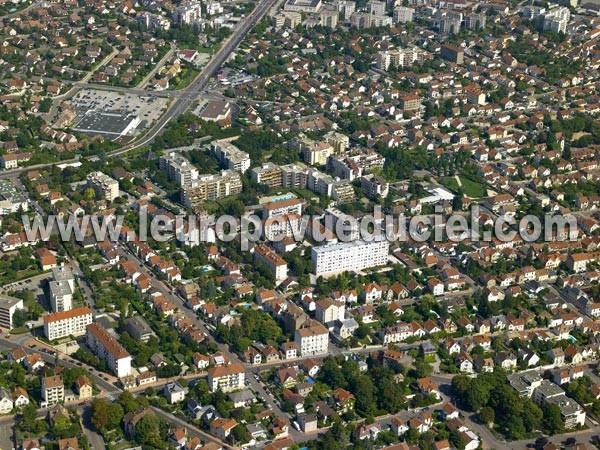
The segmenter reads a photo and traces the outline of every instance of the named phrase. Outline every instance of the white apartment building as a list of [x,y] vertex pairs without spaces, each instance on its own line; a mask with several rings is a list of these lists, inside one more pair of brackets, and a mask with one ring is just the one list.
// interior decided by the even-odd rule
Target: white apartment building
[[247,171],[250,167],[251,161],[248,153],[244,152],[227,140],[216,140],[211,143],[211,149],[215,154],[217,158],[224,168],[237,171],[243,173]]
[[556,33],[562,32],[565,33],[567,25],[570,19],[570,12],[568,8],[564,7],[560,7],[551,10],[547,13],[543,15],[543,23],[542,25],[543,31],[549,30]]
[[27,211],[29,208],[29,203],[25,196],[23,196],[9,180],[0,180],[0,215],[6,215],[17,212],[20,210]]
[[389,249],[389,242],[383,238],[379,240],[367,241],[360,240],[328,244],[320,247],[313,247],[311,255],[315,276],[328,276],[348,271],[359,271],[367,268],[386,265],[387,261]]
[[42,397],[47,405],[54,405],[64,400],[64,384],[61,375],[56,375],[42,378],[42,389],[41,387]]
[[131,356],[123,346],[103,327],[97,323],[93,323],[86,327],[87,346],[101,359],[106,360],[107,365],[113,374],[120,378],[131,375]]
[[193,25],[198,23],[201,19],[201,3],[198,1],[187,1],[180,4],[173,12],[173,17],[174,21],[180,24]]
[[394,8],[393,13],[393,24],[412,22],[414,17],[415,10],[412,8],[402,6]]
[[276,281],[283,281],[288,277],[287,265],[286,261],[265,245],[259,245],[255,247],[254,254],[255,260],[263,264],[274,274]]
[[92,188],[97,193],[104,196],[107,201],[112,201],[119,196],[119,185],[117,181],[105,174],[101,172],[93,172],[87,175],[87,180],[88,186]]
[[72,309],[73,297],[75,290],[75,279],[71,269],[67,266],[60,266],[52,268],[53,280],[49,283],[50,301],[52,309],[55,312],[67,311]]
[[263,236],[267,241],[274,242],[279,242],[286,236],[294,236],[299,234],[301,229],[301,221],[302,219],[300,215],[292,213],[268,218],[263,221]]
[[410,48],[408,49],[400,49],[381,51],[377,53],[376,62],[376,68],[383,70],[387,70],[391,67],[398,68],[398,67],[402,68],[412,66],[416,64],[422,64],[425,59],[426,53],[425,51],[417,48]]
[[47,338],[52,341],[58,339],[69,336],[79,336],[85,334],[87,325],[91,324],[93,320],[92,312],[88,307],[83,307],[45,315],[43,318],[44,324],[44,331]]
[[0,325],[2,328],[13,329],[13,316],[16,310],[24,308],[23,300],[5,295],[0,295]]
[[302,356],[319,355],[326,354],[328,351],[328,347],[329,341],[327,328],[318,322],[313,320],[308,320],[295,333],[295,341],[298,349]]
[[354,12],[356,8],[356,4],[354,1],[346,0],[335,0],[334,5],[343,16],[344,20],[349,20],[351,16]]
[[306,201],[296,198],[291,198],[282,200],[265,203],[263,206],[263,218],[267,218],[286,215],[293,214],[301,215],[303,208],[306,204]]
[[210,391],[215,392],[219,390],[223,392],[229,392],[244,388],[245,384],[244,385],[245,374],[243,365],[240,363],[233,363],[226,366],[217,366],[208,369],[208,382]]
[[159,161],[159,166],[162,170],[166,170],[169,180],[174,181],[181,187],[192,184],[192,182],[198,179],[199,175],[198,169],[194,166],[184,157],[176,153],[172,153],[166,156],[162,156]]

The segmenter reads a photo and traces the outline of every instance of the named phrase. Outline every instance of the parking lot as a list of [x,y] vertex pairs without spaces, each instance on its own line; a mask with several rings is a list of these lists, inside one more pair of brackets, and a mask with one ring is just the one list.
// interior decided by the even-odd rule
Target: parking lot
[[137,95],[108,91],[89,89],[82,89],[69,101],[77,116],[76,123],[89,111],[113,112],[128,115],[138,116],[140,122],[135,131],[143,130],[160,117],[167,105],[167,99],[157,97],[153,95]]

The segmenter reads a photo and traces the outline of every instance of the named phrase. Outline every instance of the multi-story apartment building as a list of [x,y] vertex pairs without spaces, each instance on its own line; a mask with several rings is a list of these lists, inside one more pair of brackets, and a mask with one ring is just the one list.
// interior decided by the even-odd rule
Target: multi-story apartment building
[[313,269],[316,276],[328,276],[347,271],[359,271],[367,268],[381,266],[385,265],[387,261],[389,248],[389,242],[384,239],[376,239],[371,241],[358,240],[350,242],[344,242],[328,244],[320,247],[313,247],[311,255],[313,265]]
[[389,190],[389,183],[383,178],[377,175],[373,174],[369,174],[361,178],[361,187],[363,191],[368,198],[374,199],[380,196],[383,198],[387,197]]
[[131,375],[131,356],[123,346],[103,327],[99,323],[94,323],[86,326],[86,331],[87,345],[100,359],[104,359],[112,373],[121,378]]
[[287,277],[287,265],[286,261],[265,245],[259,245],[255,247],[254,254],[254,259],[263,264],[274,274],[276,281],[284,281]]
[[327,142],[314,141],[310,139],[305,138],[301,139],[294,139],[287,145],[290,147],[299,151],[302,155],[304,162],[311,165],[324,165],[327,161],[327,157],[333,153],[333,146]]
[[304,207],[307,201],[296,198],[289,198],[281,200],[265,203],[263,206],[263,218],[268,218],[276,216],[280,216],[284,215],[293,214],[301,215]]
[[295,343],[302,356],[318,355],[322,355],[328,352],[329,337],[327,328],[320,323],[314,320],[307,320],[300,328],[295,331]]
[[327,168],[334,176],[351,181],[368,173],[374,170],[383,168],[386,159],[378,153],[371,151],[367,151],[351,155],[334,155],[329,158]]
[[49,281],[50,303],[53,311],[57,312],[72,310],[73,296],[75,292],[75,278],[71,269],[67,266],[60,266],[52,268],[53,281]]
[[189,185],[183,186],[181,194],[182,199],[182,203],[189,207],[195,207],[205,200],[214,200],[226,197],[232,195],[239,195],[242,191],[242,182],[238,172],[231,170],[225,170],[218,174],[207,174],[199,175],[198,179],[194,181]]
[[391,67],[396,68],[403,68],[423,63],[427,55],[424,50],[416,48],[408,48],[406,49],[400,49],[381,51],[377,53],[376,62],[376,68],[383,70],[387,70]]
[[192,184],[192,182],[198,179],[199,175],[198,169],[194,166],[184,157],[176,153],[172,153],[166,156],[162,156],[159,161],[159,167],[165,171],[166,169],[169,180],[174,181],[181,187]]
[[229,392],[244,388],[244,382],[245,374],[243,365],[240,363],[233,363],[226,366],[217,366],[208,369],[208,382],[210,391],[215,392],[219,390],[223,392]]
[[247,171],[250,167],[251,161],[249,155],[234,145],[228,140],[216,140],[211,143],[211,149],[215,154],[217,158],[223,167],[230,170],[234,170],[243,173]]
[[201,13],[201,2],[197,1],[185,1],[175,8],[173,12],[173,18],[175,22],[179,24],[194,25],[198,24],[200,22],[202,14]]
[[448,61],[453,62],[457,64],[463,64],[464,60],[464,52],[462,48],[458,47],[448,44],[442,46],[440,54],[442,58]]
[[281,165],[282,183],[282,187],[289,188],[305,188],[307,185],[309,173],[309,167],[302,163],[294,163],[282,166]]
[[64,384],[61,375],[56,375],[42,378],[42,388],[41,386],[42,397],[47,405],[54,405],[64,400]]
[[393,20],[394,24],[412,22],[414,17],[415,9],[408,7],[401,6],[394,8],[393,13]]
[[341,13],[343,17],[346,21],[350,19],[356,8],[356,4],[354,1],[346,0],[335,0],[334,5],[337,9],[339,13]]
[[88,186],[92,188],[98,195],[102,195],[108,201],[112,201],[119,196],[119,183],[115,180],[107,175],[101,172],[93,172],[87,175],[87,182]]
[[251,179],[257,183],[266,185],[270,187],[278,187],[282,185],[282,172],[281,168],[277,165],[270,162],[266,162],[262,166],[253,168],[251,171]]
[[369,13],[375,15],[385,15],[386,11],[386,2],[377,0],[369,0],[367,4],[367,8]]
[[287,0],[284,5],[284,11],[300,12],[309,13],[318,13],[322,6],[322,0]]
[[171,22],[168,18],[161,15],[145,11],[140,13],[136,18],[139,23],[148,29],[153,30],[159,30],[168,31],[170,28]]
[[570,19],[570,10],[565,7],[559,7],[553,9],[542,15],[543,17],[542,28],[543,32],[548,30],[557,33],[561,32],[565,34],[567,25]]
[[69,336],[79,336],[85,334],[87,325],[91,324],[93,319],[91,310],[87,307],[83,307],[45,315],[43,318],[44,324],[44,331],[47,338],[52,341],[58,339]]
[[6,180],[0,180],[0,215],[6,215],[17,212],[20,210],[27,211],[29,207],[29,203],[26,197],[22,195],[10,181]]
[[464,24],[466,29],[473,30],[483,29],[486,25],[486,16],[483,14],[474,13],[470,13],[465,16]]
[[13,316],[16,310],[24,308],[23,300],[21,299],[0,294],[0,326],[9,330],[13,328]]

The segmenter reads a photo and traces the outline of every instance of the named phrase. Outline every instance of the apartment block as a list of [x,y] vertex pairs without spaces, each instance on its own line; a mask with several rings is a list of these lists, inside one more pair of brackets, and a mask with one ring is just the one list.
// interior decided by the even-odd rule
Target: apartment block
[[184,157],[176,153],[172,153],[166,156],[162,156],[159,161],[159,166],[162,170],[166,170],[169,180],[174,181],[181,186],[189,185],[199,177],[199,170],[194,166]]
[[402,6],[394,8],[393,13],[393,20],[394,24],[412,22],[414,17],[415,10],[412,8]]
[[306,205],[306,201],[296,198],[290,198],[286,199],[277,201],[269,202],[263,205],[263,218],[267,218],[284,215],[293,214],[301,215],[304,207]]
[[270,187],[278,187],[282,185],[282,170],[278,165],[268,162],[259,167],[256,167],[251,170],[251,179],[257,183],[266,185]]
[[419,64],[423,64],[427,54],[424,50],[416,48],[410,48],[406,49],[399,49],[383,51],[378,52],[376,58],[376,68],[383,70],[387,70],[391,67],[396,68],[404,68]]
[[83,307],[45,315],[43,318],[44,324],[44,331],[47,338],[51,341],[69,336],[79,336],[85,334],[87,326],[93,322],[92,312],[88,307]]
[[13,316],[16,310],[24,308],[23,300],[5,295],[0,295],[0,326],[9,330],[13,328]]
[[61,375],[55,375],[42,378],[42,384],[41,391],[43,400],[45,401],[47,405],[54,405],[64,400],[64,384]]
[[243,173],[247,171],[250,167],[251,161],[249,155],[234,145],[228,140],[216,140],[211,143],[211,149],[215,154],[218,160],[225,169],[234,170]]
[[192,208],[198,206],[202,201],[209,200],[214,200],[226,197],[232,195],[239,195],[242,191],[242,182],[238,172],[231,170],[225,170],[218,174],[205,174],[198,176],[200,177],[189,185],[184,186],[181,193],[182,203],[188,207]]
[[240,363],[234,363],[226,366],[217,366],[208,369],[208,382],[210,391],[215,392],[219,390],[223,392],[229,392],[244,388],[245,371],[243,365]]
[[196,24],[200,21],[202,16],[201,11],[201,3],[198,1],[186,1],[181,3],[174,9],[173,14],[173,18],[176,23],[181,24],[192,25]]
[[75,278],[69,266],[59,266],[52,269],[53,281],[49,281],[50,302],[53,312],[59,312],[71,310],[73,306],[73,296],[75,292]]
[[281,166],[282,182],[282,187],[289,188],[305,188],[307,185],[309,173],[309,167],[302,163],[295,163]]
[[105,174],[101,172],[93,172],[87,175],[87,181],[88,187],[91,187],[98,195],[102,195],[107,201],[112,201],[119,196],[119,185],[117,181]]
[[302,356],[321,355],[328,353],[329,335],[328,329],[320,323],[314,320],[307,320],[300,328],[295,331],[295,343]]
[[369,241],[358,240],[350,242],[344,242],[328,244],[320,247],[313,247],[311,255],[315,276],[328,276],[348,271],[358,271],[373,267],[382,266],[387,263],[389,244],[385,239]]
[[131,356],[123,346],[101,325],[97,323],[93,323],[86,327],[86,331],[87,345],[100,359],[104,359],[112,373],[121,378],[131,375]]
[[440,54],[442,58],[448,61],[453,62],[457,64],[463,64],[464,60],[464,52],[462,48],[447,44],[442,46]]
[[287,278],[288,274],[286,261],[265,245],[259,245],[255,247],[254,254],[254,259],[263,264],[274,274],[276,281],[282,281]]

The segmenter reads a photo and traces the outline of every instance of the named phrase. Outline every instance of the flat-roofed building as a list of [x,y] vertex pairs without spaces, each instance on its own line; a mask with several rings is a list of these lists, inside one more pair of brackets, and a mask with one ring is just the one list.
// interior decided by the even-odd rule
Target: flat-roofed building
[[13,317],[16,310],[24,308],[23,300],[21,299],[5,295],[0,295],[0,326],[9,330],[13,328]]
[[104,197],[108,201],[112,201],[119,196],[119,185],[117,181],[105,174],[101,172],[93,172],[87,175],[87,180],[88,186],[92,188],[96,192]]
[[247,171],[250,167],[251,161],[248,154],[237,147],[228,140],[216,140],[211,143],[211,149],[215,154],[217,158],[224,168],[237,171],[243,173]]
[[152,337],[156,335],[155,334],[152,329],[144,319],[140,316],[134,316],[127,319],[125,328],[128,333],[136,340],[146,342]]
[[270,162],[266,162],[262,166],[253,168],[251,171],[251,176],[252,180],[259,184],[263,184],[270,187],[278,187],[282,185],[282,172],[281,168],[277,165]]
[[313,247],[311,257],[312,257],[313,269],[316,276],[328,276],[347,271],[352,271],[357,272],[371,267],[384,266],[387,262],[389,247],[389,242],[383,238],[378,240],[368,241],[359,240],[348,242],[333,243],[318,247]]

